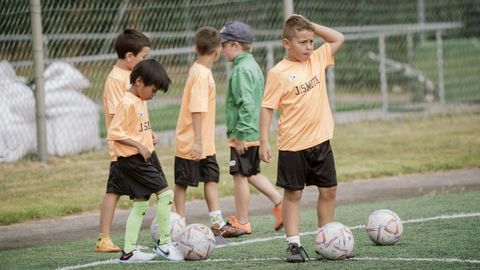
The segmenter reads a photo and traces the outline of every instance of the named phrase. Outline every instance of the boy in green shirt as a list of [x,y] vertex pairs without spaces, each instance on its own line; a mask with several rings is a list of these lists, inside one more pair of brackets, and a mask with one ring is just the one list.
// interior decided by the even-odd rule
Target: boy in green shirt
[[264,76],[259,66],[250,52],[252,43],[254,39],[251,27],[240,21],[232,21],[226,23],[221,32],[222,50],[227,61],[233,62],[232,74],[229,80],[225,103],[226,107],[227,134],[231,151],[230,160],[230,174],[233,175],[235,192],[236,217],[232,216],[229,220],[232,226],[242,230],[248,235],[253,231],[248,219],[248,209],[250,193],[248,183],[252,184],[255,188],[268,197],[274,205],[273,212],[275,219],[275,230],[279,230],[283,227],[282,210],[282,197],[269,180],[260,173],[259,144],[259,116],[264,89]]

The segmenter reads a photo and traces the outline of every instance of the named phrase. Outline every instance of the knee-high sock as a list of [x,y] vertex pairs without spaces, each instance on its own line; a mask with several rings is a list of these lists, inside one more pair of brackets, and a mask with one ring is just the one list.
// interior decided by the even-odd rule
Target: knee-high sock
[[128,253],[134,250],[136,245],[142,222],[145,214],[149,206],[149,201],[135,201],[131,210],[128,217],[126,225],[125,237],[124,252]]
[[170,226],[171,228],[170,220],[171,212],[173,201],[173,190],[168,190],[158,195],[158,199],[156,211],[157,222],[158,226],[159,240],[159,244],[163,244],[171,242],[170,235]]

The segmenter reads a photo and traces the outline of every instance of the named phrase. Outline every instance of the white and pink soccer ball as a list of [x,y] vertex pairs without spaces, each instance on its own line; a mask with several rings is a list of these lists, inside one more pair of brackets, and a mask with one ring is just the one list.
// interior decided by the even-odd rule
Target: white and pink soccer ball
[[[170,220],[171,222],[170,237],[173,242],[178,242],[180,238],[180,236],[183,232],[185,230],[186,226],[185,218],[183,218],[175,212],[171,212]],[[158,231],[158,227],[157,220],[158,219],[154,218],[150,226],[150,230],[152,238],[155,242],[157,242],[159,238]]]
[[352,233],[350,229],[342,224],[338,222],[332,222],[322,226],[317,233],[315,245],[315,250],[323,257],[327,259],[334,260],[341,260],[346,258],[351,255],[354,245],[354,238]]
[[179,247],[182,251],[186,260],[205,260],[209,258],[214,250],[215,246],[215,237],[213,233],[210,228],[205,225],[196,223],[188,225],[181,235],[178,244]]
[[393,245],[399,240],[403,233],[403,225],[401,220],[398,215],[394,212],[390,210],[386,209],[381,209],[373,212],[369,215],[366,226],[366,230],[370,238],[375,244],[380,245]]

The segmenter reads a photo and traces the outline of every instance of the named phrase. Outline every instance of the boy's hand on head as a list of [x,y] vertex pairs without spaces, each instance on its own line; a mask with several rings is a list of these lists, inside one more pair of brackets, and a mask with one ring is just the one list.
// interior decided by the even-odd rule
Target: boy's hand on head
[[268,143],[264,144],[261,143],[259,149],[259,155],[261,160],[267,163],[271,163],[270,162],[272,158],[270,147],[270,146]]
[[194,143],[192,147],[191,154],[190,152],[191,157],[195,160],[200,160],[201,158],[202,151],[202,147],[201,143]]

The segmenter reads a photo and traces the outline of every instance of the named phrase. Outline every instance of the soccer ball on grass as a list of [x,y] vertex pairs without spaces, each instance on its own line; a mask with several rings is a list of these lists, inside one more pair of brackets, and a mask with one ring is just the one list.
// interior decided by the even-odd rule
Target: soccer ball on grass
[[350,229],[342,224],[338,222],[331,222],[321,227],[317,234],[316,238],[315,247],[316,252],[326,259],[335,260],[341,260],[346,258],[350,256],[352,252],[354,245],[354,238],[352,233]]
[[189,224],[181,235],[178,243],[179,247],[182,251],[186,260],[205,260],[209,258],[213,251],[215,247],[215,237],[213,233],[210,228],[202,224]]
[[368,234],[371,241],[378,245],[393,245],[399,240],[403,233],[403,225],[401,220],[398,215],[394,212],[390,210],[385,209],[381,209],[375,211],[370,214],[367,221],[366,230]]

